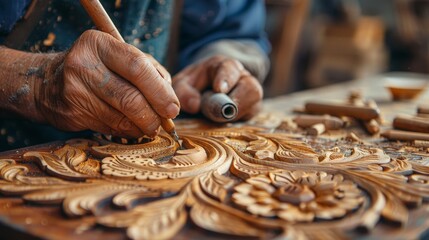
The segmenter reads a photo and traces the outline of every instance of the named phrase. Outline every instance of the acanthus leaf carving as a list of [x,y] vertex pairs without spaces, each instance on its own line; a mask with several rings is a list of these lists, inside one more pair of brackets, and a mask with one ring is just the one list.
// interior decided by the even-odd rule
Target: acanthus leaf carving
[[[128,237],[135,239],[171,238],[183,228],[189,217],[200,228],[221,233],[247,237],[270,237],[281,234],[294,237],[311,238],[316,235],[338,237],[344,232],[362,227],[372,230],[381,217],[405,225],[409,220],[410,207],[419,206],[429,199],[429,167],[402,157],[391,157],[382,149],[371,146],[357,146],[337,148],[315,149],[307,143],[279,132],[267,133],[264,128],[246,127],[239,128],[202,129],[185,129],[180,133],[184,149],[178,149],[178,145],[166,134],[162,134],[149,143],[129,145],[101,142],[69,141],[62,147],[52,152],[28,151],[21,160],[0,159],[0,191],[4,194],[19,196],[28,204],[46,204],[60,206],[67,217],[84,218],[88,215],[94,215],[98,224],[102,226],[125,229]],[[116,211],[103,212],[112,205]]]
[[61,178],[68,180],[73,180],[82,181],[88,178],[94,178],[99,177],[100,166],[99,161],[88,158],[85,152],[80,149],[66,145],[65,146],[57,150],[52,153],[44,152],[28,152],[24,154],[24,158],[28,160],[35,159],[46,171],[46,172],[55,176]]

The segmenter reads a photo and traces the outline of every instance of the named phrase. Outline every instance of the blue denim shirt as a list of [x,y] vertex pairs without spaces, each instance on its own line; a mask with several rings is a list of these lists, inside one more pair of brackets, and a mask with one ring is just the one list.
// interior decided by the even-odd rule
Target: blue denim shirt
[[[269,45],[264,31],[265,17],[264,0],[185,0],[181,17],[180,32],[180,68],[188,65],[195,53],[202,47],[214,41],[222,39],[248,39],[256,41],[264,51],[269,52]],[[114,7],[115,0],[100,0],[124,38],[127,42],[152,55],[160,62],[165,62],[169,36],[173,0],[123,0],[119,8]],[[93,28],[92,22],[77,0],[57,0],[52,3],[44,17],[36,27],[22,49],[32,51],[45,51],[49,50],[60,51],[68,49],[84,30]],[[0,0],[0,44],[24,13],[31,0]],[[54,45],[48,48],[44,47],[42,43],[49,33],[54,33],[56,37]]]

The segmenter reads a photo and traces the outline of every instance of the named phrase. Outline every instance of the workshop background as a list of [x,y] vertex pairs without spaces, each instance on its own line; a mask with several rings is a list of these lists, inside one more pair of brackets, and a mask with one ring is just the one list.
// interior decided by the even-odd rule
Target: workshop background
[[429,1],[425,0],[281,0],[266,0],[267,12],[266,29],[272,44],[271,58],[272,62],[271,71],[264,84],[265,92],[265,97],[271,97],[291,92],[313,88],[387,72],[406,72],[429,73]]

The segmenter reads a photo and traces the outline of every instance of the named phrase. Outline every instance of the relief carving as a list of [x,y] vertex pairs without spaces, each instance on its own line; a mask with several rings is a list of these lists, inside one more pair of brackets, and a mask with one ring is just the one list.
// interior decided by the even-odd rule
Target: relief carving
[[[383,149],[365,145],[316,149],[302,141],[282,132],[270,132],[263,128],[245,126],[218,129],[184,128],[179,131],[183,144],[183,150],[166,134],[162,134],[150,142],[136,145],[123,145],[102,141],[72,140],[53,152],[26,152],[20,160],[0,159],[0,192],[5,195],[19,196],[28,204],[54,204],[61,208],[67,217],[83,218],[87,215],[95,216],[96,224],[112,228],[126,229],[127,236],[133,239],[164,239],[173,237],[183,228],[188,220],[203,229],[237,236],[311,238],[316,236],[343,237],[344,232],[362,227],[371,230],[383,218],[403,225],[407,224],[410,208],[421,204],[429,198],[429,167],[404,157],[391,157]],[[116,211],[104,212],[105,204],[115,206]]]

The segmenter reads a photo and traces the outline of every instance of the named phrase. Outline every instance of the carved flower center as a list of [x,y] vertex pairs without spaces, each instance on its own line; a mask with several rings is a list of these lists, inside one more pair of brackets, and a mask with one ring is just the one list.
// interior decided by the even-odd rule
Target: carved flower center
[[277,189],[275,193],[273,195],[276,199],[282,202],[292,203],[293,204],[297,205],[301,203],[304,203],[309,202],[315,199],[315,194],[309,187],[305,185],[292,184],[288,184],[286,185],[281,187]]
[[232,196],[232,201],[239,207],[254,215],[269,217],[277,217],[288,222],[310,222],[316,219],[331,219],[343,217],[348,213],[358,208],[362,203],[364,198],[362,192],[355,183],[346,179],[340,174],[331,174],[321,171],[284,171],[254,176],[247,179],[243,182],[234,187],[234,192]]

